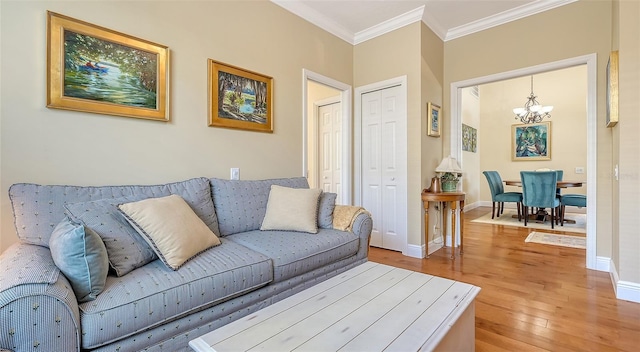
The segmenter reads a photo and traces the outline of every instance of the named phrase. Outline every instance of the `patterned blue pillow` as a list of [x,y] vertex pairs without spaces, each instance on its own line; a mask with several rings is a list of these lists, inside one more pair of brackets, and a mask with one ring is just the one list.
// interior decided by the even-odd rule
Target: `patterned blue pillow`
[[318,214],[318,227],[325,229],[333,229],[333,213],[335,208],[337,195],[336,193],[323,192],[320,197],[319,201]]
[[65,206],[67,215],[72,221],[83,224],[97,233],[105,244],[110,266],[114,269],[117,276],[122,276],[158,258],[152,249],[129,223],[117,208],[118,204],[142,200],[149,197],[143,196],[130,196],[132,197],[112,198],[86,202],[67,204]]
[[104,289],[109,267],[106,248],[101,239],[96,233],[80,224],[74,224],[68,219],[64,219],[55,227],[50,239],[49,246],[53,260],[56,265],[69,281],[79,302],[93,301]]

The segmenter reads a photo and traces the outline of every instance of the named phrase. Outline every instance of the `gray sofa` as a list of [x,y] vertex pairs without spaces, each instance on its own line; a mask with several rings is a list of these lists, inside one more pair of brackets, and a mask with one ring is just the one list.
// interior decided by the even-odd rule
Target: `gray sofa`
[[[296,178],[248,181],[197,178],[165,185],[88,187],[15,184],[9,190],[19,242],[0,254],[0,349],[19,351],[136,351],[140,350],[163,351],[189,350],[188,341],[267,306],[366,261],[372,222],[368,214],[359,214],[353,223],[352,232],[320,228],[317,234],[286,231],[259,231],[264,216],[270,188],[274,184],[294,188],[309,188],[305,178]],[[108,237],[127,225],[118,215],[104,209],[123,201],[165,196],[173,194],[181,195],[194,211],[214,233],[218,234],[222,243],[197,255],[175,271],[164,265],[161,260],[149,257],[150,262],[138,267],[120,267],[120,277],[112,265],[103,290],[94,300],[79,303],[69,282],[54,263],[49,246],[49,238],[54,227],[65,217],[77,217],[84,225],[100,233],[108,251],[121,247],[123,261],[148,254],[136,244],[136,238],[127,243]]]

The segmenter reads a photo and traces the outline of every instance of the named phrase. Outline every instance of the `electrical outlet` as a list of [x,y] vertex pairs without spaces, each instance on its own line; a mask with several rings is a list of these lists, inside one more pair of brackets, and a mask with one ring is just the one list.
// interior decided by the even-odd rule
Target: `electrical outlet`
[[584,174],[584,167],[575,167],[575,173],[578,174]]
[[240,178],[240,173],[239,168],[231,168],[230,171],[230,179],[233,180],[239,180]]

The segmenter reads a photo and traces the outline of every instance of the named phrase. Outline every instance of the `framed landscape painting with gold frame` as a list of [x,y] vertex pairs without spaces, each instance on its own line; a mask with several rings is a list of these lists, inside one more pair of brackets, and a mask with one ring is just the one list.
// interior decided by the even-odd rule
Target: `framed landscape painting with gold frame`
[[273,78],[268,76],[209,59],[208,63],[209,81],[209,126],[273,133],[273,104],[272,100]]
[[52,108],[164,121],[169,121],[169,51],[168,47],[59,14],[47,11],[47,107]]
[[618,122],[618,81],[619,77],[618,64],[618,51],[612,51],[607,64],[606,79],[607,83],[606,88],[606,127],[614,127]]

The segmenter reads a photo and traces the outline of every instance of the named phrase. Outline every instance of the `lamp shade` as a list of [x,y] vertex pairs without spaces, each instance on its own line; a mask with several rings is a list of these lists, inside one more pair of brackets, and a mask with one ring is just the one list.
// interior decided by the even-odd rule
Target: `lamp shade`
[[448,157],[443,158],[442,162],[439,164],[435,171],[444,173],[448,172],[453,173],[462,173],[463,171],[459,165],[456,159],[451,156],[446,156]]

